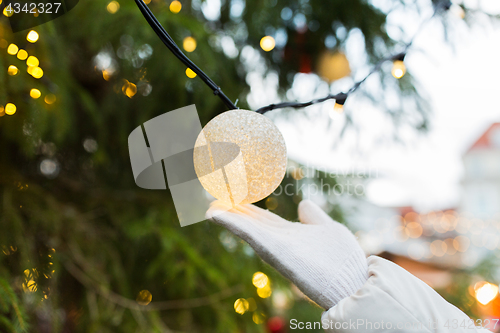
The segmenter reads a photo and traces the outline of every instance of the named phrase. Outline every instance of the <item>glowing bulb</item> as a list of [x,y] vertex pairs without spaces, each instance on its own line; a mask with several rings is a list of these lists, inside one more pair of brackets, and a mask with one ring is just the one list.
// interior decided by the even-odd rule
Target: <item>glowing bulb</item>
[[186,52],[192,52],[196,49],[197,45],[197,44],[196,40],[192,37],[185,37],[183,41],[183,47]]
[[5,106],[5,112],[7,115],[11,115],[15,114],[17,110],[16,106],[12,103],[7,103]]
[[3,11],[3,15],[7,17],[11,17],[13,15],[14,11],[13,9],[8,9],[8,6],[6,6]]
[[38,79],[42,77],[43,75],[43,70],[39,67],[32,67],[31,74],[34,78]]
[[28,55],[27,51],[26,51],[22,49],[20,49],[17,54],[17,58],[21,60],[27,60],[25,59],[29,56]]
[[27,35],[26,39],[30,42],[33,43],[34,43],[39,39],[39,35],[35,30],[31,30]]
[[117,12],[120,8],[120,4],[116,1],[111,1],[107,6],[106,8],[109,13],[113,14]]
[[8,74],[12,76],[14,76],[18,74],[19,72],[18,68],[16,66],[12,65],[11,64],[8,68]]
[[37,67],[39,64],[39,60],[34,56],[29,56],[26,61],[26,64],[30,67]]
[[152,295],[150,291],[146,290],[143,290],[139,292],[136,299],[137,303],[144,306],[149,304],[152,300]]
[[54,103],[56,100],[56,96],[53,94],[48,94],[44,99],[45,103],[49,104],[49,105]]
[[265,51],[268,52],[274,49],[275,45],[275,41],[273,37],[269,36],[266,36],[261,39],[260,44],[261,48]]
[[499,291],[499,287],[496,285],[486,282],[482,281],[484,282],[479,282],[474,286],[475,294],[477,301],[482,304],[485,305],[489,303],[495,298],[497,297]]
[[19,50],[17,45],[13,44],[10,44],[7,49],[7,53],[11,55],[16,55],[18,51]]
[[30,90],[30,97],[32,97],[34,99],[38,99],[41,95],[41,94],[40,90],[39,90],[35,88],[34,88]]
[[204,128],[196,140],[194,154],[194,167],[199,180],[203,187],[213,196],[223,202],[234,205],[257,202],[271,194],[280,184],[285,174],[287,161],[286,148],[283,136],[273,122],[266,117],[258,113],[244,110],[231,110],[223,113],[212,119]]
[[392,73],[392,74],[396,79],[400,79],[401,78],[405,75],[406,71],[406,67],[403,60],[395,60],[393,64]]
[[246,299],[242,298],[238,299],[237,299],[234,304],[234,308],[235,312],[241,315],[245,313],[245,312],[249,310],[249,303]]
[[269,283],[269,279],[267,275],[265,273],[259,272],[255,272],[252,278],[252,283],[255,287],[259,288],[263,288]]
[[150,0],[143,0],[143,2],[147,5],[152,1]]
[[180,12],[182,8],[182,5],[180,1],[174,0],[176,1],[172,1],[169,7],[169,8],[171,12],[176,14]]
[[186,76],[190,78],[194,78],[198,75],[196,73],[189,68],[187,68],[185,72]]

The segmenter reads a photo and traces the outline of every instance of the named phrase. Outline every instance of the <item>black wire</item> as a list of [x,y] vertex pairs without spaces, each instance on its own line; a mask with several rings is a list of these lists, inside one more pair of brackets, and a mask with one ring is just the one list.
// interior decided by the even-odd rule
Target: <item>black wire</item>
[[[446,11],[450,8],[452,4],[450,0],[445,0],[438,2],[435,6],[434,14],[426,20],[422,22],[413,38],[406,44],[403,51],[397,54],[381,59],[364,78],[357,82],[345,93],[341,93],[334,95],[330,94],[322,98],[315,99],[307,102],[285,102],[276,104],[272,104],[260,108],[255,111],[258,113],[263,114],[271,110],[290,107],[293,108],[301,108],[326,101],[326,100],[335,99],[337,103],[343,105],[350,93],[355,91],[373,74],[379,70],[386,61],[403,60],[409,48],[411,47],[416,36],[428,22],[432,19],[442,10]],[[135,1],[148,23],[166,46],[179,60],[199,76],[225,104],[230,110],[237,109],[236,105],[224,94],[219,86],[195,64],[186,56],[158,21],[149,8],[142,0],[135,0]]]
[[364,78],[357,82],[345,93],[340,93],[336,95],[329,94],[328,96],[307,102],[286,102],[277,104],[273,104],[259,108],[255,111],[262,114],[272,110],[289,107],[294,108],[300,108],[323,102],[330,99],[335,99],[338,104],[344,105],[345,102],[349,94],[355,91],[373,74],[379,70],[386,61],[404,60],[405,57],[408,50],[412,45],[417,35],[427,23],[437,15],[442,9],[447,10],[451,7],[451,0],[445,0],[436,4],[433,15],[422,22],[417,30],[417,32],[409,42],[405,46],[403,51],[395,55],[384,58],[378,62]]
[[143,0],[135,0],[136,3],[143,15],[151,27],[169,50],[185,65],[198,75],[212,90],[215,96],[216,94],[230,110],[237,109],[236,105],[224,94],[219,86],[195,64],[184,54],[158,21],[149,8],[144,2]]

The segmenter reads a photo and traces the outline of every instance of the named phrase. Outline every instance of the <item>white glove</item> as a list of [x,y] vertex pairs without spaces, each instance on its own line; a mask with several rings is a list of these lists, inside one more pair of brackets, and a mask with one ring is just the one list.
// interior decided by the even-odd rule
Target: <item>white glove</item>
[[334,306],[341,300],[353,294],[362,287],[368,278],[368,270],[366,258],[354,236],[344,225],[334,221],[316,205],[312,201],[307,200],[300,202],[298,210],[300,223],[292,223],[268,211],[252,205],[241,205],[231,209],[220,202],[216,201],[207,212],[206,217],[227,229],[247,242],[258,254],[265,261],[276,269],[284,276],[294,283],[302,292],[323,308],[328,309]]

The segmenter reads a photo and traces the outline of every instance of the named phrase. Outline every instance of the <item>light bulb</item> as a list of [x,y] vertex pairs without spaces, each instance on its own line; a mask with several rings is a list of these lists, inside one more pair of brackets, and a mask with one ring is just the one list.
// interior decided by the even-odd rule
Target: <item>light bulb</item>
[[231,110],[223,113],[214,118],[205,126],[196,140],[194,152],[194,167],[199,180],[203,187],[214,197],[226,203],[234,205],[240,204],[253,203],[263,199],[272,193],[280,184],[285,174],[287,159],[285,142],[281,133],[271,120],[257,112],[242,110]]
[[195,39],[193,37],[189,36],[183,39],[183,47],[186,52],[192,52],[196,49],[197,45],[197,43]]
[[392,74],[396,79],[400,79],[401,78],[405,75],[406,71],[406,67],[403,60],[395,60],[393,63]]
[[275,40],[273,37],[269,36],[266,36],[261,39],[260,44],[261,47],[264,51],[268,52],[274,49],[275,45]]
[[342,113],[343,111],[343,105],[338,103],[335,103],[334,107],[334,111],[338,113]]

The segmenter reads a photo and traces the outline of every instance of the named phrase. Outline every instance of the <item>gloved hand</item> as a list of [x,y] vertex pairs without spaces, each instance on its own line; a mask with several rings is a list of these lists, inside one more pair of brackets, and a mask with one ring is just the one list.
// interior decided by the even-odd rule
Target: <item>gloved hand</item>
[[366,257],[352,233],[343,225],[334,221],[316,205],[312,201],[307,200],[300,202],[298,210],[300,223],[292,223],[268,211],[252,205],[241,205],[231,209],[220,202],[216,201],[207,212],[206,217],[248,242],[261,258],[276,269],[284,276],[294,283],[302,292],[323,308],[328,309],[334,306],[341,300],[355,293],[366,281],[368,277],[368,270]]

